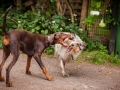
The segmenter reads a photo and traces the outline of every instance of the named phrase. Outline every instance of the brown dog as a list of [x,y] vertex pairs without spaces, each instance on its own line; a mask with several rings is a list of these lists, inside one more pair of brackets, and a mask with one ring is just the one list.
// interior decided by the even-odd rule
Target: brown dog
[[9,76],[10,72],[11,69],[18,59],[20,53],[19,52],[20,49],[23,53],[27,54],[28,58],[27,59],[26,72],[27,74],[31,74],[30,70],[29,70],[32,56],[35,60],[36,60],[43,72],[48,80],[52,80],[54,78],[50,76],[47,71],[44,65],[41,60],[41,55],[45,48],[51,45],[58,43],[64,45],[63,41],[65,38],[69,38],[70,36],[69,34],[65,34],[61,32],[56,33],[49,36],[42,35],[36,34],[31,33],[25,30],[15,29],[16,30],[11,30],[8,32],[7,33],[5,29],[6,25],[6,17],[8,12],[11,8],[13,6],[10,6],[6,11],[4,17],[4,18],[3,24],[2,31],[4,35],[2,42],[3,46],[3,54],[2,61],[0,65],[0,81],[4,81],[4,77],[2,77],[2,69],[4,64],[6,60],[10,54],[11,53],[13,57],[12,61],[9,65],[6,70],[6,86],[8,87],[12,86],[12,84],[9,79],[10,75]]

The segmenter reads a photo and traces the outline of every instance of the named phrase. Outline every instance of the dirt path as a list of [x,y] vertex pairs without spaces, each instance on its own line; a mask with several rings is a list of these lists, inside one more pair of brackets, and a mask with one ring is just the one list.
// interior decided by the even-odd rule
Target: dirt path
[[[70,75],[69,77],[63,78],[60,72],[59,62],[54,58],[48,58],[43,56],[42,59],[42,60],[48,71],[50,75],[51,75],[54,77],[54,81],[47,81],[45,77],[38,65],[34,59],[32,59],[32,63],[31,68],[32,75],[26,75],[25,73],[26,59],[26,55],[22,54],[21,54],[18,61],[17,62],[14,66],[11,71],[11,75],[10,77],[13,84],[13,87],[7,87],[5,86],[5,82],[0,82],[0,90],[120,90],[120,68],[116,67],[104,66],[99,66],[83,62],[81,63],[69,63],[67,66],[67,71]],[[12,57],[10,56],[7,61],[3,69],[3,75],[5,78],[5,69],[10,62]],[[0,59],[2,55],[1,49],[0,52]]]

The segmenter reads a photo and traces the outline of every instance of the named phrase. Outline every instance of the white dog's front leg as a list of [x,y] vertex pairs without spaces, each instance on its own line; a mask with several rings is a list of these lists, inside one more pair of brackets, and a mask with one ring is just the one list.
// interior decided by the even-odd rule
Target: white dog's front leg
[[65,72],[65,62],[63,62],[62,58],[60,61],[61,72],[63,76],[68,76],[70,75]]

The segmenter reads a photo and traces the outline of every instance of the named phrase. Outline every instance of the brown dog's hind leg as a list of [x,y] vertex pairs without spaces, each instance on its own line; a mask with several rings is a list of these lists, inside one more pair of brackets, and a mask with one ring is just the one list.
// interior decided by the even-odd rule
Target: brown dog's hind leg
[[29,70],[31,62],[31,58],[33,58],[31,56],[27,56],[27,60],[26,69],[26,74],[29,74],[30,76],[31,72],[30,70]]
[[10,71],[12,67],[13,67],[17,60],[19,56],[18,52],[17,54],[13,54],[13,60],[12,61],[9,65],[6,70],[6,86],[8,87],[12,87],[12,83],[9,79],[10,75]]
[[11,42],[10,46],[10,50],[11,54],[13,57],[12,61],[11,62],[7,68],[6,69],[6,85],[7,87],[11,87],[12,86],[12,82],[9,80],[10,76],[10,72],[12,68],[18,59],[20,53],[19,52],[19,44],[18,46],[17,41],[12,41],[14,42]]
[[10,54],[10,53],[9,49],[5,48],[3,48],[3,52],[2,61],[0,65],[0,81],[4,81],[4,77],[2,77],[2,69],[6,60]]
[[41,60],[41,56],[40,56],[37,54],[36,53],[33,57],[37,62],[41,68],[46,77],[49,81],[53,80],[53,77],[49,75],[46,69]]

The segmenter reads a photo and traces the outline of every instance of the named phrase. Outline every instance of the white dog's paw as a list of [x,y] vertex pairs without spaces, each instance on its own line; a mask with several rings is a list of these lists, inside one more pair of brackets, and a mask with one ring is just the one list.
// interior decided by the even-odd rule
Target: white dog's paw
[[63,74],[62,72],[63,77],[69,77],[69,74],[65,73]]

